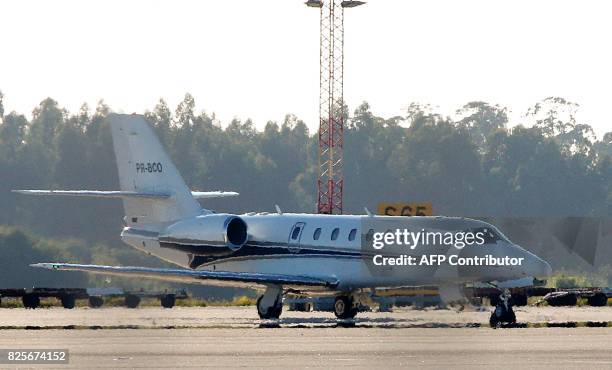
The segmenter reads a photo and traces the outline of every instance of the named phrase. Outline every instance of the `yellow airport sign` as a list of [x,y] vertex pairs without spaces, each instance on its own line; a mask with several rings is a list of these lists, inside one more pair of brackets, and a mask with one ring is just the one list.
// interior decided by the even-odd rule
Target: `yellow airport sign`
[[433,216],[433,208],[431,203],[378,203],[378,215],[403,216]]

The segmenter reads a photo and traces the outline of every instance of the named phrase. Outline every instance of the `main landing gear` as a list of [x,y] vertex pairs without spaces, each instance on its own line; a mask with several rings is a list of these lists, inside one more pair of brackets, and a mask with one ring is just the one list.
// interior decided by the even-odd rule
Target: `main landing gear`
[[282,312],[282,288],[277,286],[269,286],[266,290],[264,294],[258,298],[257,303],[257,309],[260,319],[278,319]]
[[491,314],[489,323],[492,328],[498,328],[504,325],[516,325],[516,316],[513,310],[512,305],[510,292],[506,289],[500,296],[495,308]]
[[339,319],[353,319],[356,315],[358,311],[358,307],[355,304],[353,297],[348,295],[341,295],[336,297],[334,305],[334,312],[335,316]]
[[[278,319],[282,312],[282,288],[279,286],[268,286],[264,294],[257,299],[257,311],[260,319]],[[336,297],[334,303],[334,313],[337,318],[343,320],[349,320],[354,318],[358,312],[358,300],[351,294],[344,294]]]

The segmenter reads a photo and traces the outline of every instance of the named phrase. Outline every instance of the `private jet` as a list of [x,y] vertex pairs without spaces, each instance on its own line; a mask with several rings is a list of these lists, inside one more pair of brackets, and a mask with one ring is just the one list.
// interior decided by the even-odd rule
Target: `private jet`
[[[340,319],[354,319],[360,305],[375,296],[378,290],[423,285],[437,285],[442,296],[451,298],[461,296],[461,287],[470,282],[497,283],[544,277],[552,273],[548,263],[510,241],[494,226],[478,220],[456,217],[402,217],[367,215],[336,215],[285,213],[277,206],[276,211],[240,214],[218,213],[202,207],[198,200],[239,195],[235,192],[213,191],[191,191],[157,138],[152,127],[141,114],[110,114],[107,119],[111,130],[121,190],[110,191],[90,190],[14,190],[22,194],[37,195],[118,198],[122,200],[125,216],[121,237],[124,242],[141,251],[174,264],[178,268],[157,268],[95,265],[53,262],[37,263],[34,267],[139,278],[150,278],[176,282],[252,288],[262,293],[257,301],[257,311],[260,319],[277,319],[281,315],[284,296],[335,296],[334,313]],[[389,253],[418,256],[426,254],[505,257],[521,259],[522,265],[504,266],[458,266],[447,263],[413,266],[379,266],[371,261],[380,260],[382,251],[372,248],[371,238],[374,231],[387,229],[392,224],[405,229],[451,231],[480,230],[486,232],[485,244],[460,250],[452,247],[416,248]]]

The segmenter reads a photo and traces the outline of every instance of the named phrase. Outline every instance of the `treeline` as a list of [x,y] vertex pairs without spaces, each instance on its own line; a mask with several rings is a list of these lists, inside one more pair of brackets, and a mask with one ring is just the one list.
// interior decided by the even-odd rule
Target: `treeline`
[[59,239],[55,238],[43,237],[16,227],[0,226],[0,288],[16,288],[49,287],[63,288],[116,287],[132,290],[162,291],[167,289],[171,291],[186,289],[190,295],[202,297],[227,299],[237,294],[245,294],[244,290],[185,284],[177,284],[154,280],[124,278],[76,272],[59,272],[30,267],[29,264],[44,262],[74,262],[90,264],[161,267],[173,267],[155,258],[152,258],[127,247],[119,248],[112,248],[100,243],[88,243],[83,240],[72,238]]
[[[112,279],[98,275],[88,275],[84,273],[76,272],[59,273],[52,271],[29,267],[32,263],[59,261],[78,261],[84,263],[106,264],[149,265],[157,261],[149,261],[145,256],[133,253],[127,249],[111,249],[99,244],[87,245],[82,241],[74,238],[61,240],[41,237],[21,229],[12,227],[0,226],[0,267],[1,275],[0,287],[20,288],[41,287],[77,287],[84,288],[96,285],[101,286],[108,285],[113,280],[113,286],[135,287],[125,279]],[[152,287],[157,285],[151,281],[144,282],[138,281],[138,287]],[[157,267],[161,264],[157,262]],[[109,280],[107,284],[104,280]]]
[[[612,131],[597,141],[590,126],[576,120],[577,105],[560,98],[548,98],[534,105],[526,114],[524,124],[509,128],[507,108],[480,102],[471,102],[460,108],[454,118],[440,115],[427,106],[412,104],[404,116],[385,118],[375,116],[365,102],[350,115],[345,107],[347,126],[345,132],[345,213],[362,213],[364,205],[373,210],[380,201],[432,201],[435,213],[453,215],[513,216],[596,216],[612,214]],[[64,237],[72,236],[117,247],[122,214],[120,201],[30,198],[10,193],[10,189],[29,188],[91,189],[110,190],[119,189],[110,133],[104,118],[111,109],[101,101],[93,110],[85,104],[77,113],[69,113],[52,99],[43,100],[34,110],[30,120],[20,113],[3,111],[0,97],[0,224],[25,226],[43,234]],[[174,111],[162,99],[147,115],[190,186],[198,190],[231,190],[240,192],[240,197],[206,202],[205,207],[231,212],[270,211],[278,203],[284,211],[315,211],[317,160],[317,135],[295,116],[287,115],[282,122],[268,122],[262,130],[257,130],[253,121],[236,119],[223,125],[211,114],[196,111],[193,97],[188,94]]]

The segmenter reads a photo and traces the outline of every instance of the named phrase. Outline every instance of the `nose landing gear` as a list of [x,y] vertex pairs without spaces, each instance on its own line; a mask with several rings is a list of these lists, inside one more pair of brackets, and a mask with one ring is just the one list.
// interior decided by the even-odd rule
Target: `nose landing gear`
[[506,289],[500,296],[497,304],[495,308],[491,314],[489,322],[492,328],[498,328],[504,325],[516,325],[516,316],[513,310],[511,300],[511,296],[509,290]]
[[278,319],[282,312],[282,288],[274,286],[269,286],[266,290],[264,294],[258,298],[257,303],[257,309],[260,319]]

